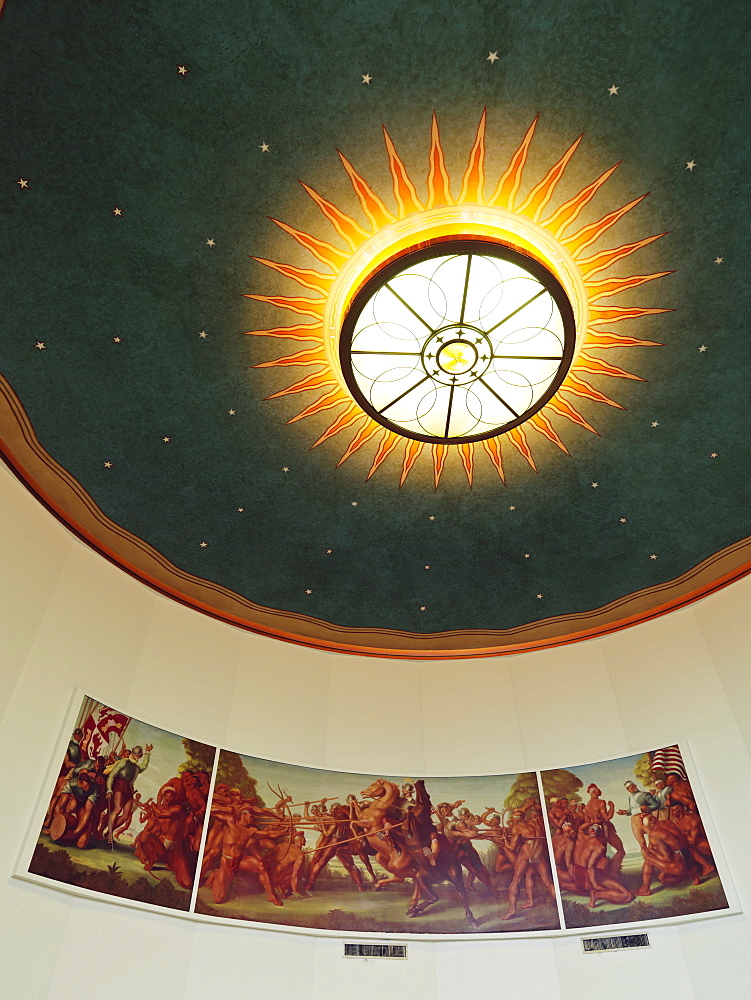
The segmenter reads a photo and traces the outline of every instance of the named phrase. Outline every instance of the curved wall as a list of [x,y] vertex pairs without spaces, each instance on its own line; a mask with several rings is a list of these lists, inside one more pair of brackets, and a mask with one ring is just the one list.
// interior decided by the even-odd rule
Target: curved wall
[[644,989],[667,998],[747,998],[746,956],[751,941],[748,919],[743,915],[650,930],[651,950],[598,957],[582,956],[578,937],[525,941],[410,943],[408,963],[343,960],[338,940],[200,925],[69,896],[9,878],[73,688],[79,685],[162,725],[264,755],[342,770],[481,773],[489,756],[519,771],[559,760],[605,759],[678,739],[688,743],[742,904],[751,889],[746,843],[751,813],[745,790],[751,777],[751,677],[749,666],[751,580],[745,579],[685,610],[604,638],[554,650],[505,658],[422,664],[317,652],[240,632],[174,604],[126,576],[72,537],[2,468],[0,472],[0,544],[3,586],[0,604],[0,687],[2,775],[0,950],[4,995],[19,1000],[73,1000],[87,983],[98,983],[110,1000],[197,1000],[206,996],[351,997],[449,998],[458,993],[501,990],[522,1000],[608,997],[619,1000]]

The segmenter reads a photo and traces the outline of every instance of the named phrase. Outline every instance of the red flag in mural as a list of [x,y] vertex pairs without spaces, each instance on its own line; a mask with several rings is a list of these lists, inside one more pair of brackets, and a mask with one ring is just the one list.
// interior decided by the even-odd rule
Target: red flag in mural
[[79,721],[79,726],[83,731],[89,757],[105,756],[114,751],[119,751],[124,743],[124,734],[131,720],[130,717],[91,699],[86,698]]

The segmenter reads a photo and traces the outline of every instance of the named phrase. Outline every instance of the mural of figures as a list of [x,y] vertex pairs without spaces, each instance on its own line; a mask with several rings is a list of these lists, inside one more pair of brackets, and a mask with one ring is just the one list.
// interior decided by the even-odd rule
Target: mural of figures
[[65,750],[28,871],[59,882],[147,903],[184,910],[189,908],[203,829],[215,749],[143,723],[89,697],[84,697]]
[[549,820],[558,881],[562,896],[566,927],[586,927],[703,913],[729,907],[678,745],[624,758],[572,768],[545,771],[541,773]]
[[55,759],[15,876],[76,892],[101,894],[137,905],[164,907],[227,923],[278,925],[310,932],[474,937],[547,934],[581,928],[620,926],[741,912],[709,819],[680,747],[675,745],[612,760],[538,772],[442,777],[369,774],[325,770],[243,755],[162,730],[86,695],[79,695],[64,725]]
[[426,779],[355,774],[293,766],[220,751],[196,907],[198,914],[334,930],[456,934],[557,929],[559,920],[536,774]]

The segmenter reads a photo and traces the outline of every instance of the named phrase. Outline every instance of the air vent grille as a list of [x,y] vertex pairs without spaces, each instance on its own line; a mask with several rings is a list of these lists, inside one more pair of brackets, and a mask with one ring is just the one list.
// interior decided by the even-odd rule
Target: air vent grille
[[650,948],[648,934],[634,934],[582,939],[582,945],[584,953],[595,953],[636,948]]
[[407,959],[407,946],[399,944],[344,943],[344,957],[370,958],[403,959]]

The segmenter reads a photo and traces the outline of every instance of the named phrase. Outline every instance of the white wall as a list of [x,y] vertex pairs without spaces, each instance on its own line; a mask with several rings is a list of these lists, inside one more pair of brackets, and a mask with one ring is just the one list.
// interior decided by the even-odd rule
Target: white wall
[[751,987],[745,964],[751,944],[749,920],[734,916],[651,930],[651,951],[582,957],[578,937],[520,941],[410,943],[408,962],[344,961],[339,940],[201,924],[85,900],[9,878],[72,690],[77,685],[168,729],[254,752],[338,769],[412,773],[507,771],[625,754],[687,736],[741,901],[751,900],[751,868],[747,860],[751,733],[750,578],[680,612],[612,636],[546,652],[455,663],[417,664],[323,653],[246,634],[170,602],[133,580],[75,539],[0,465],[0,760],[0,1000],[70,1000],[99,995],[112,1000],[201,1000],[207,996],[380,1000],[447,1000],[465,992],[526,1000],[634,1000],[635,996],[705,1000],[748,1000]]

